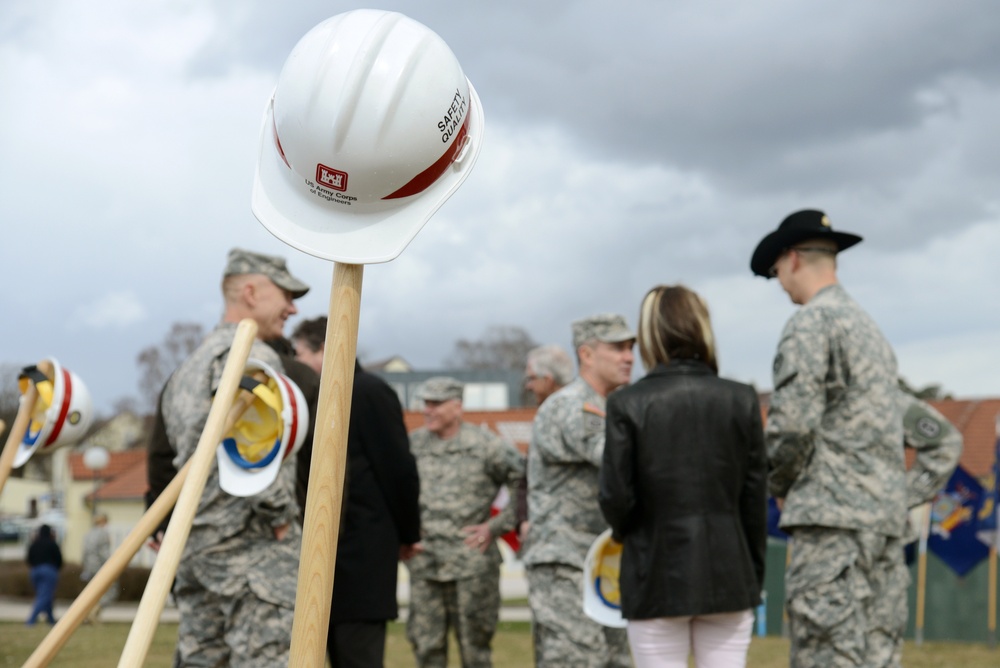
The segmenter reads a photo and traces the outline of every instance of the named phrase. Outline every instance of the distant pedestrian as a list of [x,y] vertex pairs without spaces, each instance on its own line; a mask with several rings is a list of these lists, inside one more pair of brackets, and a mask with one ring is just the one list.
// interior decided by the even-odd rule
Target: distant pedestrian
[[30,570],[30,577],[35,593],[35,598],[32,610],[26,622],[29,627],[34,625],[39,614],[44,614],[49,624],[56,624],[53,612],[53,604],[60,571],[63,563],[61,551],[53,536],[51,527],[43,523],[39,528],[36,537],[29,546],[26,559]]
[[[105,513],[97,513],[93,519],[93,526],[84,537],[83,558],[80,577],[84,582],[89,582],[100,569],[111,555],[111,537],[107,528],[108,518]],[[87,618],[85,623],[99,623],[101,611],[118,598],[118,584],[116,580],[102,596],[98,603],[93,606]]]

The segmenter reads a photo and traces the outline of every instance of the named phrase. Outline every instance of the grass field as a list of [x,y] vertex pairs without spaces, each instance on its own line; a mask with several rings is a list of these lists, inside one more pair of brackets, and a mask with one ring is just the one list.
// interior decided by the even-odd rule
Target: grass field
[[[55,668],[104,668],[116,666],[130,628],[128,624],[106,623],[97,627],[81,626],[50,665]],[[910,643],[905,647],[903,665],[909,668],[994,668],[1000,664],[1000,649],[991,649],[985,645],[933,642],[917,647]],[[494,643],[494,665],[498,668],[524,668],[532,665],[529,624],[525,622],[501,622]],[[42,623],[32,629],[16,623],[0,623],[0,667],[20,667],[49,630]],[[782,638],[756,638],[752,641],[748,662],[750,668],[777,668],[787,666],[788,643]],[[169,668],[178,627],[174,624],[164,624],[158,629],[145,665],[150,668]],[[401,624],[390,624],[387,642],[386,668],[413,667],[414,661]],[[449,666],[460,666],[454,645],[450,654]]]

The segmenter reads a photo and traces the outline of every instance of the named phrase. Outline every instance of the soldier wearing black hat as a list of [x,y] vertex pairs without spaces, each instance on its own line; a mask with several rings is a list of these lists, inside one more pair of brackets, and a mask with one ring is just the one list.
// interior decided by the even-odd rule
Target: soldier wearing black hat
[[784,328],[774,362],[772,394],[766,428],[770,494],[783,502],[781,528],[792,535],[794,548],[786,574],[786,598],[791,634],[791,666],[899,666],[906,619],[906,589],[909,581],[902,548],[907,513],[902,410],[895,355],[880,329],[838,283],[836,254],[862,241],[858,235],[835,231],[823,211],[805,210],[793,213],[759,243],[750,261],[753,274],[777,279],[799,309]]

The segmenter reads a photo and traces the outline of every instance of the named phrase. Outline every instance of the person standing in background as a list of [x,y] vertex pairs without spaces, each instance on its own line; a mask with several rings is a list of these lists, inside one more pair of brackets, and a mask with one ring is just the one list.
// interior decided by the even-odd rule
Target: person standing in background
[[743,668],[750,644],[754,608],[761,604],[767,537],[767,465],[761,413],[756,390],[751,386],[720,378],[708,307],[697,294],[683,286],[659,286],[649,291],[642,302],[638,331],[639,352],[648,374],[636,383],[608,396],[606,439],[600,477],[600,506],[616,541],[624,543],[619,580],[622,616],[628,620],[628,636],[637,668],[686,668],[690,653],[698,666]]
[[[107,528],[108,518],[105,513],[97,513],[93,519],[93,526],[84,537],[83,556],[80,578],[85,582],[89,582],[100,569],[111,555],[111,537]],[[85,621],[94,624],[99,623],[101,611],[118,598],[118,584],[116,580],[102,596],[98,603],[93,606]]]
[[790,663],[794,668],[810,666],[900,666],[906,620],[909,573],[905,565],[903,541],[907,519],[906,469],[904,455],[904,418],[895,353],[876,323],[846,292],[837,277],[837,254],[861,242],[861,236],[834,230],[826,213],[809,209],[790,214],[757,245],[749,265],[755,275],[776,278],[793,303],[801,307],[785,324],[773,363],[773,388],[765,431],[769,463],[769,492],[782,506],[780,527],[792,537],[794,548],[785,574],[786,600],[791,636]]
[[53,608],[56,587],[63,562],[61,551],[53,536],[51,527],[45,523],[39,527],[36,537],[29,546],[26,557],[35,597],[31,612],[26,622],[29,627],[34,625],[39,614],[44,614],[48,623],[54,625],[56,621],[54,617]]

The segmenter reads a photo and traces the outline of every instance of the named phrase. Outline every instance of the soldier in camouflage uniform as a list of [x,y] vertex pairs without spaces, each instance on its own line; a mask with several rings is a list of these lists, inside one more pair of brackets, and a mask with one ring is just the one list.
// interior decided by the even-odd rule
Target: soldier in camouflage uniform
[[528,501],[529,525],[527,545],[523,550],[532,612],[535,657],[537,667],[579,667],[632,666],[626,630],[601,626],[583,614],[582,595],[583,566],[587,551],[598,535],[608,528],[598,504],[598,474],[605,442],[605,407],[607,394],[630,381],[635,337],[621,315],[603,314],[573,322],[573,341],[579,364],[579,377],[547,398],[536,414],[528,460]]
[[437,377],[427,380],[419,393],[424,402],[425,426],[410,434],[411,450],[416,459],[420,480],[421,541],[417,553],[408,562],[411,589],[407,631],[419,668],[444,668],[447,664],[447,632],[453,624],[464,668],[491,667],[491,642],[497,624],[500,604],[499,577],[501,558],[495,539],[515,527],[514,504],[508,504],[497,516],[490,517],[491,504],[503,484],[512,487],[524,475],[525,465],[521,452],[488,430],[461,421],[463,384],[454,378]]
[[858,235],[834,231],[824,213],[805,209],[789,216],[757,246],[750,265],[756,275],[777,278],[794,303],[802,306],[785,326],[774,362],[774,386],[766,428],[769,465],[769,492],[783,504],[780,526],[792,536],[792,557],[785,574],[786,602],[791,627],[791,666],[899,666],[906,615],[906,591],[909,579],[902,548],[907,512],[902,403],[894,352],[874,321],[848,295],[836,279],[836,254],[862,240]]
[[[228,665],[269,667],[287,665],[302,532],[295,521],[299,509],[295,495],[295,465],[285,463],[274,483],[255,497],[234,497],[220,490],[217,467],[211,469],[176,575],[174,594],[180,615],[175,666],[209,666]],[[225,307],[222,322],[176,370],[163,391],[162,412],[168,440],[176,453],[173,465],[179,470],[193,454],[203,430],[239,320],[247,317],[256,320],[260,340],[280,337],[286,318],[297,312],[292,300],[305,294],[309,287],[289,274],[282,259],[234,248],[230,253],[222,284]],[[249,355],[280,371],[282,367],[277,354],[261,341],[255,341]]]

